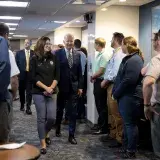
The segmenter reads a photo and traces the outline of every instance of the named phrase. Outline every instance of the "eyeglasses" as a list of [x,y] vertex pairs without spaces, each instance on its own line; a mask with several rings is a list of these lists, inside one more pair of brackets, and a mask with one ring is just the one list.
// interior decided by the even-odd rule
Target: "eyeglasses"
[[53,45],[51,43],[47,43],[44,45],[49,45],[47,46]]

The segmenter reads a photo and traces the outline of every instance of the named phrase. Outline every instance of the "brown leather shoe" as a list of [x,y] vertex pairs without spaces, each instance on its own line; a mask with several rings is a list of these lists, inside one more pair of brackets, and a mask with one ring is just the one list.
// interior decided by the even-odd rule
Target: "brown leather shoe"
[[64,119],[62,122],[63,125],[68,125],[69,123],[69,121]]

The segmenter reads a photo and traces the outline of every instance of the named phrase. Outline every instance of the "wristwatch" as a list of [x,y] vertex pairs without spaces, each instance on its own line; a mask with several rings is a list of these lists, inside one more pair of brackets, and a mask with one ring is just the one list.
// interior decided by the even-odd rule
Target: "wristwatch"
[[152,105],[150,104],[144,104],[145,107],[150,107]]

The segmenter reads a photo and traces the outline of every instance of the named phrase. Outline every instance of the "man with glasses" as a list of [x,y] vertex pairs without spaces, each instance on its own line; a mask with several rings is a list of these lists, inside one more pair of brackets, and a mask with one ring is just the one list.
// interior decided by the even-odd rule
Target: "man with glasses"
[[151,127],[152,143],[155,155],[159,157],[160,159],[160,29],[159,32],[155,33],[153,41],[153,45],[154,49],[157,53],[157,55],[151,59],[151,60],[147,67],[144,68],[143,71],[142,71],[145,76],[145,78],[143,82],[143,88],[144,106],[144,111],[146,119],[149,119],[151,122]]
[[[29,69],[30,64],[30,60],[31,58],[34,54],[32,50],[30,49],[31,45],[31,40],[27,39],[25,39],[24,44],[24,48],[26,49],[21,50],[16,53],[16,59],[17,65],[20,71],[19,80],[19,89],[20,101],[21,105],[20,110],[23,111],[25,110],[25,101],[26,103],[26,114],[30,115],[32,114],[30,106],[31,106],[32,99],[31,88],[31,82],[30,77],[31,77],[29,72],[30,68]],[[24,96],[26,95],[26,97]],[[26,94],[25,93],[26,91]]]

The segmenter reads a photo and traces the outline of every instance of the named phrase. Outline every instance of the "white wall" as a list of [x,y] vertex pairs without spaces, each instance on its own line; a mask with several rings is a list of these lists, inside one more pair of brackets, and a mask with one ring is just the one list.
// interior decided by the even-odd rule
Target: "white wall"
[[69,33],[74,35],[75,40],[76,39],[80,39],[80,41],[82,36],[81,33],[81,28],[60,28],[56,30],[55,29],[54,36],[54,43],[55,45],[59,44],[63,44],[64,36]]
[[96,14],[96,37],[102,37],[106,39],[107,45],[108,47],[110,44],[110,43],[112,36],[114,32],[120,32],[124,34],[124,36],[133,36],[138,42],[139,32],[139,7],[125,6],[110,6],[107,11],[103,12],[104,11],[97,11]]
[[82,46],[88,49],[88,29],[84,29],[86,30],[82,30]]
[[20,49],[24,49],[24,39],[20,39]]

